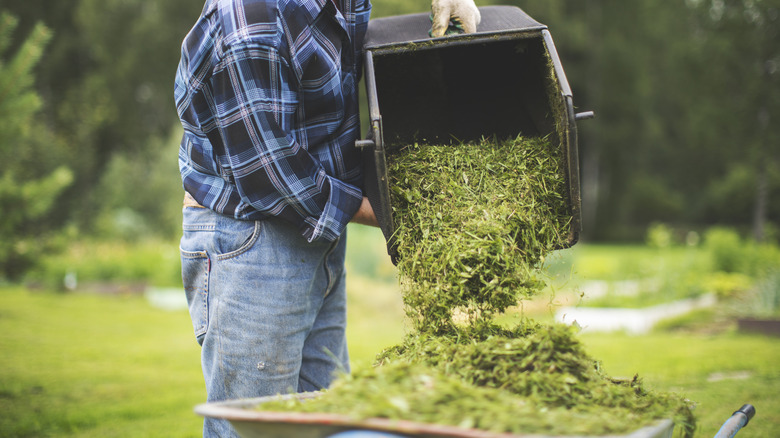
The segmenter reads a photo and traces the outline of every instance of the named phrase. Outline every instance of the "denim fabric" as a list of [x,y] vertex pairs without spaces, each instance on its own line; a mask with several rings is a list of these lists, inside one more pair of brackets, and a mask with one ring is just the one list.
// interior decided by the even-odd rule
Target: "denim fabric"
[[[196,339],[202,345],[202,365],[209,401],[254,397],[283,393],[319,390],[329,385],[335,371],[342,368],[348,372],[348,356],[345,336],[346,312],[344,261],[346,234],[334,242],[307,242],[296,227],[276,218],[260,221],[243,221],[219,214],[205,208],[187,207],[183,211],[183,235],[181,241],[182,275]],[[205,419],[204,436],[237,436],[225,420]]]

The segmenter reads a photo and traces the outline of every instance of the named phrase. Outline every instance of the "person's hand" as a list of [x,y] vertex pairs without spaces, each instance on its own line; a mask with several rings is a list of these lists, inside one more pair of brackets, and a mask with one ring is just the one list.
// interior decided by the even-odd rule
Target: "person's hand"
[[433,19],[431,33],[432,37],[443,37],[448,28],[451,20],[461,25],[465,33],[471,33],[476,32],[477,26],[481,20],[481,16],[479,11],[473,0],[432,0],[432,9]]
[[352,218],[351,222],[369,226],[380,227],[372,207],[367,197],[363,197],[361,205],[356,213]]

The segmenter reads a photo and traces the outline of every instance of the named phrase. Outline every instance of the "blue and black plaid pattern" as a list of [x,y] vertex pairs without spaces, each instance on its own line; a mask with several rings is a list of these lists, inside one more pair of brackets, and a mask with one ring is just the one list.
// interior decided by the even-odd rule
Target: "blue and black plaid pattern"
[[369,0],[327,0],[208,0],[197,23],[185,38],[175,84],[176,106],[185,131],[180,148],[179,163],[184,187],[201,205],[238,219],[257,220],[277,216],[297,225],[308,240],[336,240],[362,201],[360,155],[353,144],[360,134],[357,91],[360,69],[360,52],[370,13]]

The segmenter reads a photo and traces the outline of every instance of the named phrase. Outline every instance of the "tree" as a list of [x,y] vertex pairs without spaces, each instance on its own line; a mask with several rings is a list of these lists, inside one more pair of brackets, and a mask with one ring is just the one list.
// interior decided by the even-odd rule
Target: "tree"
[[60,194],[72,181],[73,174],[66,166],[56,166],[56,148],[52,148],[51,138],[45,126],[36,119],[42,104],[40,97],[35,91],[33,70],[39,60],[50,37],[49,29],[40,24],[35,26],[29,36],[13,55],[8,55],[13,35],[19,21],[8,13],[1,13],[0,18],[0,120],[4,120],[0,127],[0,239],[0,277],[15,279],[34,263],[38,256],[50,247],[51,229],[45,225],[48,217],[54,214],[53,208],[54,202]]
[[[51,2],[47,0],[29,0],[22,2],[12,2],[7,7],[27,22],[39,20],[51,27],[56,35],[51,42],[51,48],[40,66],[36,89],[47,103],[38,116],[51,128],[63,147],[64,160],[73,171],[74,181],[63,196],[56,201],[60,222],[69,221],[85,232],[93,230],[105,202],[99,195],[100,185],[109,182],[104,177],[116,156],[143,161],[143,157],[155,153],[149,149],[159,146],[159,138],[168,138],[178,122],[173,100],[173,80],[183,38],[203,7],[203,2],[188,0],[78,0],[70,2]],[[163,158],[173,162],[175,171],[176,154]]]
[[697,20],[695,24],[697,33],[708,37],[693,40],[701,56],[697,70],[707,75],[707,89],[696,90],[703,107],[708,108],[706,121],[710,126],[710,134],[703,145],[696,137],[689,140],[716,153],[718,175],[711,175],[703,191],[706,195],[701,210],[704,221],[714,216],[729,225],[749,223],[752,227],[754,239],[761,241],[765,236],[766,223],[780,219],[780,211],[776,203],[769,203],[770,195],[780,191],[780,123],[780,25],[780,0],[687,0],[687,4],[696,14]]
[[575,96],[575,105],[596,111],[597,118],[580,124],[584,227],[589,239],[639,238],[654,221],[672,222],[692,228],[718,224],[745,227],[753,225],[756,238],[761,236],[766,223],[780,223],[780,204],[769,201],[780,188],[780,165],[779,159],[780,125],[776,121],[780,107],[780,0],[689,0],[682,2],[599,0],[529,0],[522,3],[524,9],[551,29]]

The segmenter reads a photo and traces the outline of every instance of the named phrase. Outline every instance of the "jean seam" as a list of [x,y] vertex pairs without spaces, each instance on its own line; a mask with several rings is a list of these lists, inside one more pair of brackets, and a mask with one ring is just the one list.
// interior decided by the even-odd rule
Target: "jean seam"
[[202,309],[202,325],[196,333],[196,337],[203,335],[208,331],[209,322],[208,315],[208,309],[209,305],[208,301],[209,297],[209,292],[208,287],[210,272],[209,266],[208,255],[204,252],[206,255],[206,262],[205,273],[201,289],[201,293],[203,302]]
[[236,257],[246,252],[252,248],[260,236],[261,226],[262,221],[254,221],[254,228],[251,236],[249,240],[245,242],[242,246],[237,249],[223,254],[219,254],[214,257],[218,261],[222,261]]
[[182,227],[183,231],[216,231],[216,224],[184,224]]
[[182,256],[183,257],[190,259],[194,259],[201,258],[208,259],[208,255],[207,252],[203,251],[188,251],[181,248],[181,245],[179,248]]
[[203,259],[205,274],[197,293],[200,295],[202,302],[200,323],[198,328],[193,331],[196,338],[206,333],[208,329],[208,287],[210,271],[209,266],[209,257],[207,251],[188,251],[181,248],[181,246],[179,247],[182,258],[192,260]]
[[341,239],[340,237],[334,241],[329,249],[326,254],[324,258],[325,269],[327,278],[327,287],[323,299],[327,297],[331,292],[335,284],[334,278],[336,277],[332,271],[330,264],[329,258],[335,251]]

